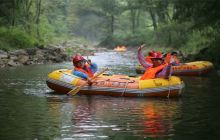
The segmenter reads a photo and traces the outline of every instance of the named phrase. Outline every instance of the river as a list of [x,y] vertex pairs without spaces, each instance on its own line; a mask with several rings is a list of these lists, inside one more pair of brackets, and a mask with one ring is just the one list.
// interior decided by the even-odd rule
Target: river
[[[207,139],[219,139],[220,135],[220,107],[220,77],[216,73],[200,77],[182,77],[185,83],[185,87],[181,97],[176,99],[158,98],[140,98],[120,97],[98,96],[81,96],[77,95],[72,97],[55,93],[48,88],[45,82],[48,74],[54,70],[64,68],[72,68],[72,62],[67,62],[59,64],[36,65],[11,68],[5,68],[0,70],[0,137],[1,140],[22,140],[26,139],[29,140],[52,139],[58,140],[61,139],[67,140],[72,139],[101,139],[105,140],[109,139],[126,140],[149,139],[147,138],[158,139],[192,139],[196,140]],[[95,56],[89,56],[90,59],[98,64],[100,68],[109,67],[109,73],[116,74],[123,74],[136,75],[135,68],[137,62],[135,52],[128,52],[124,53],[110,52],[100,53],[96,53]]]

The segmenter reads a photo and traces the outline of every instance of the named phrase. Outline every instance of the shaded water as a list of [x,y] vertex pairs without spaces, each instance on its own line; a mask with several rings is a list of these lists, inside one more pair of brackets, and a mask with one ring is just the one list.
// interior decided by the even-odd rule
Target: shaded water
[[[220,101],[220,77],[216,75],[212,75],[201,77],[182,77],[186,85],[183,95],[177,99],[155,98],[132,98],[120,97],[98,96],[78,96],[69,97],[65,95],[59,95],[54,93],[46,86],[45,81],[48,73],[54,70],[62,68],[71,68],[73,64],[69,63],[46,65],[38,65],[5,69],[1,69],[0,78],[0,139],[15,139],[17,140],[30,139],[118,139],[122,140],[155,138],[176,139],[219,139],[220,125]],[[132,52],[122,53],[110,52],[105,53],[98,53],[90,58],[102,68],[105,67],[110,67],[110,73],[117,74],[124,74],[135,75],[136,55]]]

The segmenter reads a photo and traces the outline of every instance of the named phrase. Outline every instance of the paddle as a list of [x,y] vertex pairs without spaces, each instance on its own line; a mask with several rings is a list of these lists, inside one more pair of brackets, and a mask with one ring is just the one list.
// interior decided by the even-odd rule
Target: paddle
[[170,92],[170,82],[172,74],[172,65],[171,63],[169,70],[168,75],[169,73],[168,77],[169,87],[169,91],[167,97],[168,98],[169,98],[171,90]]
[[[86,86],[88,83],[88,81],[83,84],[74,88],[66,94],[70,95],[74,95],[78,93],[82,87]],[[104,72],[108,70],[108,68],[106,68],[104,69],[91,78],[91,80],[95,79],[96,78],[100,75],[104,73]]]

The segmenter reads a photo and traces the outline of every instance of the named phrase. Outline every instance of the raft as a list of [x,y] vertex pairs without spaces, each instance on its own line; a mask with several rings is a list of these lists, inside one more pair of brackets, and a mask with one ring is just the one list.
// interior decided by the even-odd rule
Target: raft
[[[184,86],[184,84],[179,77],[173,76],[171,76],[169,80],[167,79],[159,78],[147,80],[140,80],[140,77],[131,77],[124,75],[115,75],[103,74],[93,80],[93,84],[90,86],[85,86],[76,94],[83,95],[103,95],[114,96],[137,97],[178,97],[181,93],[182,90]],[[79,86],[86,82],[86,81],[78,77],[71,74],[71,70],[65,69],[59,69],[61,70],[56,70],[48,74],[48,78],[47,78],[46,82],[49,88],[59,93],[65,94],[67,93],[72,89],[77,86]]]
[[127,51],[127,48],[115,48],[113,49],[117,52],[123,52]]
[[[179,66],[172,66],[172,75],[177,75],[181,76],[179,75],[186,76],[199,76],[210,72],[213,68],[213,64],[211,62],[207,61],[196,61],[194,62],[184,63]],[[136,68],[136,73],[141,74],[143,74],[145,72],[145,68],[140,65],[139,64]]]

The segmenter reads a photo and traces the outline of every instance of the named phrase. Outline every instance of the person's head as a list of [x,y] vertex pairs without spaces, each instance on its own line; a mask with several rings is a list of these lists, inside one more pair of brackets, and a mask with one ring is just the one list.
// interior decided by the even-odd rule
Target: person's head
[[178,53],[174,51],[170,54],[173,56],[177,56],[178,54]]
[[160,52],[156,52],[151,56],[152,64],[153,62],[153,67],[156,67],[162,64],[163,64],[164,61],[163,56]]
[[80,54],[77,54],[74,56],[72,62],[73,60],[73,65],[76,67],[80,68],[84,67],[86,61],[85,60]]

